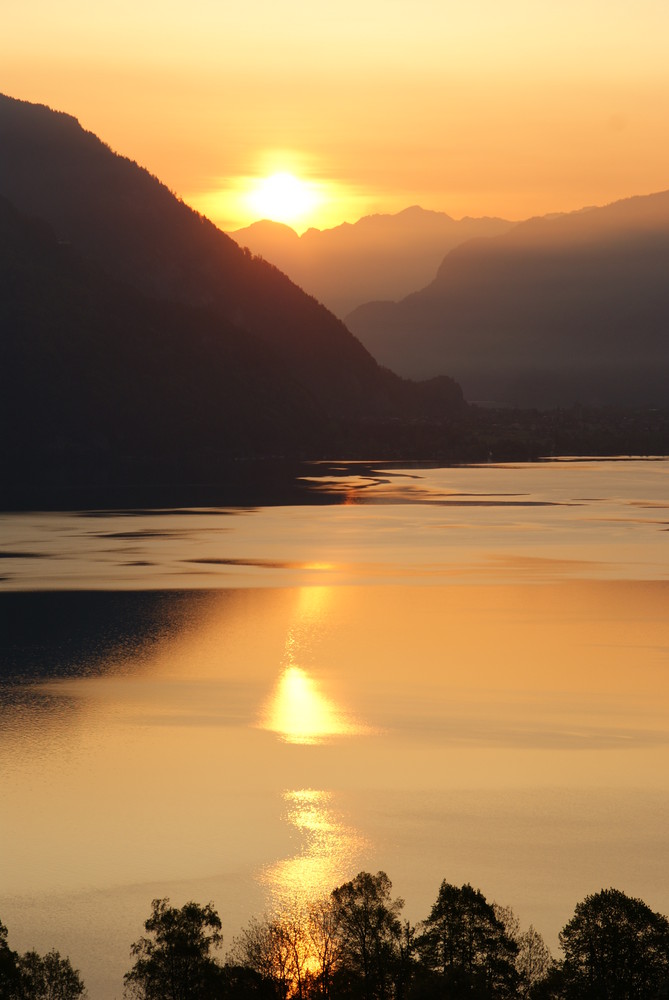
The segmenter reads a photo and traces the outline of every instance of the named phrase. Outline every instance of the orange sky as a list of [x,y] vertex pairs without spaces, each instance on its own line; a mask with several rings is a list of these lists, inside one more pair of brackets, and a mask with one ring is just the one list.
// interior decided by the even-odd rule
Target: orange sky
[[0,92],[70,112],[118,151],[145,165],[179,195],[229,230],[250,223],[255,213],[247,198],[255,178],[284,169],[310,181],[322,200],[295,228],[326,227],[376,211],[394,212],[414,203],[457,216],[490,214],[521,218],[669,188],[669,58],[669,4],[662,0],[504,0],[272,0],[96,0],[3,0],[0,42]]

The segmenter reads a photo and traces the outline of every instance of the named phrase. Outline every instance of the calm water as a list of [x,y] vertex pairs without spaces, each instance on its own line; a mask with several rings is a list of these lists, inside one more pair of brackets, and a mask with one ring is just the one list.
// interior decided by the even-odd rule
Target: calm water
[[413,921],[427,916],[441,880],[471,883],[539,929],[557,954],[557,934],[584,895],[612,884],[669,914],[669,552],[669,462],[582,461],[478,468],[313,471],[313,490],[341,498],[341,505],[1,515],[0,604],[3,620],[0,728],[0,915],[15,950],[59,948],[81,969],[93,1000],[121,997],[131,942],[139,936],[153,896],[214,902],[222,916],[227,946],[248,917],[300,896],[327,891],[362,870],[387,870]]

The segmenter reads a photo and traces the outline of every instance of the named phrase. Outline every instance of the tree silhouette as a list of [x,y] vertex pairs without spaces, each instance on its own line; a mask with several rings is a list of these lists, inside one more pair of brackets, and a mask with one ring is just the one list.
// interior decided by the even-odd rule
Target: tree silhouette
[[516,943],[509,937],[502,922],[480,891],[467,884],[460,888],[444,881],[417,943],[422,971],[423,995],[444,994],[453,1000],[470,997],[503,999],[515,995],[517,982],[515,960],[518,950]]
[[288,910],[283,913],[272,917],[252,918],[234,942],[228,957],[228,962],[254,972],[262,982],[272,984],[273,994],[278,1000],[287,1000],[294,997],[300,1000],[305,997],[309,978],[308,970],[310,955],[306,913]]
[[0,921],[0,996],[2,998],[15,996],[18,989],[19,979],[18,960],[18,956],[14,951],[9,948],[7,941],[8,935],[8,931],[5,925]]
[[69,959],[61,957],[58,951],[52,949],[46,956],[40,956],[36,951],[32,950],[20,955],[10,949],[7,942],[8,930],[0,921],[0,1000],[79,1000],[86,995],[86,989],[78,971],[73,968]]
[[331,897],[313,901],[309,906],[307,920],[310,953],[313,970],[313,990],[318,996],[327,1000],[331,997],[333,978],[339,964],[341,952],[341,946],[339,938],[339,921],[338,912]]
[[358,995],[368,1000],[382,1000],[393,995],[393,982],[400,953],[402,930],[399,914],[404,904],[403,899],[391,899],[392,882],[384,872],[380,871],[375,875],[362,871],[351,881],[344,884],[333,891],[332,900],[336,915],[339,950],[339,970],[334,995],[345,991],[350,995]]
[[574,916],[560,932],[560,943],[565,955],[564,970],[567,997],[574,1000],[632,1000],[636,998],[654,998],[669,975],[669,922],[665,916],[654,912],[640,899],[630,897],[621,891],[610,888],[587,897],[577,905]]
[[52,950],[44,956],[40,956],[36,951],[32,950],[20,956],[18,963],[21,981],[21,991],[20,996],[26,1000],[77,1000],[86,995],[86,989],[78,971],[73,968],[69,959],[60,955],[58,951]]
[[218,995],[221,967],[209,953],[222,943],[221,921],[212,903],[202,906],[194,902],[189,902],[179,909],[169,906],[169,899],[153,899],[152,912],[144,926],[150,937],[143,937],[132,945],[131,953],[135,958],[135,966],[124,976],[126,995],[139,1000],[209,1000]]
[[519,993],[521,997],[528,997],[532,996],[538,985],[545,980],[552,974],[555,967],[555,962],[541,935],[531,924],[526,932],[521,933],[517,941],[518,947],[518,953],[515,965],[520,978],[519,987]]
[[515,961],[515,966],[518,977],[517,991],[519,996],[523,998],[533,996],[538,984],[546,978],[555,966],[554,960],[540,933],[531,924],[526,931],[522,931],[520,921],[511,907],[493,903],[494,914],[504,926],[507,936],[516,944],[518,949]]

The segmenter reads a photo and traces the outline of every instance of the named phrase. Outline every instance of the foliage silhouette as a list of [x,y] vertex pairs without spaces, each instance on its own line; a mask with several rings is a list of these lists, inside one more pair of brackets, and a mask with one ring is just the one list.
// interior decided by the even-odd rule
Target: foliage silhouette
[[541,935],[531,924],[528,929],[520,935],[517,941],[518,947],[518,954],[516,960],[516,967],[519,977],[519,996],[531,998],[538,984],[542,983],[552,974],[555,964],[550,952]]
[[[386,873],[360,872],[355,878],[333,890],[328,898],[258,920],[254,918],[234,943],[224,969],[213,963],[214,976],[210,980],[210,992],[190,992],[192,998],[238,998],[246,995],[266,1000],[510,1000],[665,1000],[669,978],[669,920],[613,888],[585,898],[559,937],[566,956],[562,964],[553,960],[540,934],[531,926],[524,932],[511,909],[488,903],[482,893],[468,884],[458,887],[444,881],[428,917],[417,929],[399,920],[404,900],[391,898],[392,885]],[[177,996],[163,989],[166,1000]]]
[[530,997],[536,984],[543,981],[555,963],[541,935],[531,924],[525,932],[521,930],[520,921],[511,908],[493,903],[494,914],[502,923],[507,935],[516,945],[518,949],[515,960],[515,966],[518,977],[518,995],[523,998]]
[[[171,907],[168,899],[153,899],[151,914],[144,925],[147,933],[132,946],[134,965],[124,978],[126,997],[138,1000],[328,1000],[591,1000],[666,1000],[669,995],[669,919],[615,888],[603,890],[582,900],[559,936],[565,961],[555,962],[535,928],[523,932],[511,909],[488,903],[482,893],[468,884],[458,887],[443,881],[429,915],[417,928],[399,919],[404,900],[392,898],[392,884],[385,873],[360,872],[355,878],[333,890],[328,897],[260,919],[253,918],[231,947],[224,966],[214,956],[222,941],[220,918],[212,904],[186,903],[182,908]],[[21,956],[9,949],[7,928],[0,922],[0,1000],[82,1000],[87,995],[79,973],[55,949],[42,957],[32,950]]]
[[73,968],[69,958],[63,958],[57,950],[52,950],[44,956],[40,956],[36,951],[32,950],[20,955],[10,949],[7,940],[9,931],[0,920],[0,1000],[81,1000],[86,997],[86,989],[78,971]]
[[428,980],[432,990],[442,990],[454,1000],[467,997],[486,998],[505,998],[515,996],[519,978],[514,965],[519,946],[509,937],[502,922],[480,891],[468,884],[458,887],[444,881],[417,943],[422,968],[431,975]]
[[560,943],[564,953],[564,973],[567,1000],[629,1000],[654,997],[669,977],[669,919],[651,910],[642,900],[628,896],[620,890],[609,888],[587,897],[576,906],[574,915],[560,933]]
[[340,963],[342,946],[339,934],[339,915],[330,898],[312,901],[308,910],[308,945],[312,959],[314,984],[317,995],[326,999],[331,997],[334,978]]
[[373,874],[361,872],[351,881],[334,890],[328,898],[313,901],[302,910],[290,909],[272,917],[251,920],[234,942],[228,959],[233,963],[252,970],[263,980],[274,982],[276,999],[316,997],[329,998],[362,997],[366,1000],[381,1000],[399,995],[393,985],[408,980],[406,968],[407,949],[401,946],[412,937],[401,925],[399,915],[404,901],[390,898],[392,884],[384,872]]
[[0,920],[0,998],[11,998],[18,994],[19,981],[18,954],[9,948],[7,927]]
[[215,995],[217,1000],[269,1000],[276,1000],[276,990],[275,985],[271,979],[263,977],[252,969],[225,962],[227,963],[220,969],[217,979],[218,987]]
[[209,1000],[218,994],[220,966],[210,954],[222,943],[221,920],[211,903],[203,906],[191,901],[179,909],[169,905],[169,899],[153,899],[151,915],[144,924],[148,936],[142,937],[132,945],[131,953],[135,959],[133,967],[124,977],[127,996],[141,1000]]
[[236,939],[228,956],[228,961],[253,972],[260,982],[272,984],[272,996],[279,1000],[295,997],[301,999],[305,997],[309,978],[309,953],[307,941],[307,915],[295,910],[285,912],[276,917],[252,918]]
[[25,1000],[79,1000],[86,995],[86,990],[78,971],[73,968],[69,959],[61,957],[58,951],[52,950],[42,957],[35,950],[24,953],[19,959],[19,969],[21,980],[21,997]]
[[340,953],[336,995],[346,983],[347,995],[359,995],[368,1000],[383,1000],[393,995],[392,985],[396,975],[402,937],[402,925],[399,918],[404,902],[401,898],[391,899],[392,884],[385,872],[380,871],[375,875],[362,871],[352,880],[335,889],[332,894]]

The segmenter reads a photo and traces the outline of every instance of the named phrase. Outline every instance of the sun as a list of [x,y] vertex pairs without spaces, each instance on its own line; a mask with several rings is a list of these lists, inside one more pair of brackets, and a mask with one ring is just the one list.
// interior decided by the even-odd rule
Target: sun
[[314,182],[303,180],[288,172],[278,172],[257,180],[248,196],[248,202],[256,218],[267,219],[288,224],[299,223],[316,210],[323,200],[318,187]]

